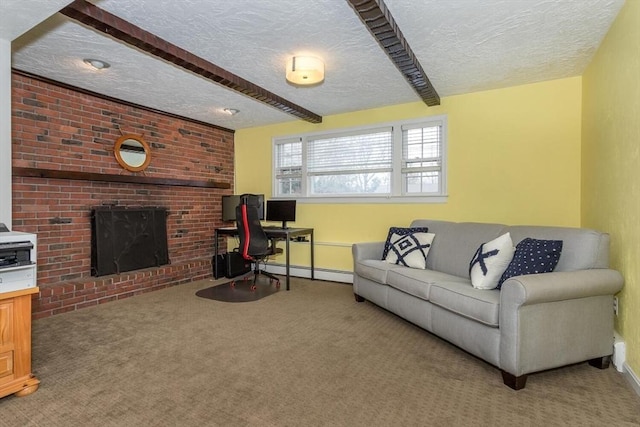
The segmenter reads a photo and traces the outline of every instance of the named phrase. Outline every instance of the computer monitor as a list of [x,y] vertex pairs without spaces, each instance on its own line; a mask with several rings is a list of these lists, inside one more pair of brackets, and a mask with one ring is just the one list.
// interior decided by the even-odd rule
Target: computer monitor
[[296,221],[296,200],[267,200],[266,219],[268,221],[282,221],[282,228],[287,228],[287,221]]
[[[222,196],[222,221],[236,221],[236,208],[239,204],[241,195],[229,195],[225,196]],[[256,194],[258,202],[258,216],[260,220],[265,220],[265,213],[264,194]]]

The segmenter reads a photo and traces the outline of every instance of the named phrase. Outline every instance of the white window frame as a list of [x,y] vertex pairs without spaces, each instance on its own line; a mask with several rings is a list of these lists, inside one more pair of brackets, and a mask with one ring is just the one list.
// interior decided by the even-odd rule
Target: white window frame
[[[301,134],[273,137],[272,142],[272,198],[287,199],[294,198],[302,203],[444,203],[447,199],[447,160],[448,124],[446,115],[440,115],[416,119],[374,124],[366,126]],[[337,137],[347,134],[364,134],[388,127],[392,128],[392,158],[391,189],[389,193],[377,195],[373,194],[316,195],[308,195],[307,150],[308,140],[312,139]],[[435,193],[405,193],[405,179],[402,168],[403,162],[403,127],[414,127],[419,125],[423,127],[440,126],[441,130],[440,152],[439,191]],[[279,194],[276,149],[277,145],[300,141],[302,144],[301,187],[301,194],[291,195]]]

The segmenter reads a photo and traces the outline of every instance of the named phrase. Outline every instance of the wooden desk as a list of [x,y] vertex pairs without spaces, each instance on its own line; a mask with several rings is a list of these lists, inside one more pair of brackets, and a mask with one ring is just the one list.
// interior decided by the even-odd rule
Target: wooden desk
[[[291,239],[300,236],[310,236],[310,247],[311,279],[314,280],[314,228],[291,228],[271,227],[265,226],[263,228],[266,234],[269,239],[285,240],[285,252],[286,262],[285,266],[286,272],[286,291],[290,290],[290,243]],[[213,260],[216,261],[219,250],[219,236],[238,236],[237,228],[233,227],[223,227],[221,228],[216,228],[214,234],[214,255]]]
[[32,393],[38,389],[40,381],[31,373],[31,295],[40,292],[38,287],[0,293],[0,398],[12,394],[19,396],[25,396]]

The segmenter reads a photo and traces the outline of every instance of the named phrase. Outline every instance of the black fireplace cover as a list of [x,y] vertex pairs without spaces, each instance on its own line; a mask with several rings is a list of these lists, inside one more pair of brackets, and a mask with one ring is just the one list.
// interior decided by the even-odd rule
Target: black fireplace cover
[[161,207],[146,207],[138,208],[116,207],[98,207],[93,209],[91,217],[92,233],[91,271],[93,276],[100,276],[169,264],[166,224],[167,210]]

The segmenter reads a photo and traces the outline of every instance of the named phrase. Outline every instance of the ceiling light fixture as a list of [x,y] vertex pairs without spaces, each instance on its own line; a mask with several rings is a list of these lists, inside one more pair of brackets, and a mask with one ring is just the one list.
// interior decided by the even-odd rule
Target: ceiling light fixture
[[82,60],[85,61],[83,62],[89,65],[98,70],[105,69],[110,67],[110,64],[104,61],[100,60],[87,58],[87,59]]
[[224,112],[232,116],[233,116],[239,113],[240,111],[240,110],[233,108],[224,108]]
[[294,56],[287,61],[286,68],[286,80],[292,84],[300,86],[307,86],[319,84],[324,81],[324,64],[322,60],[318,58],[310,56]]

